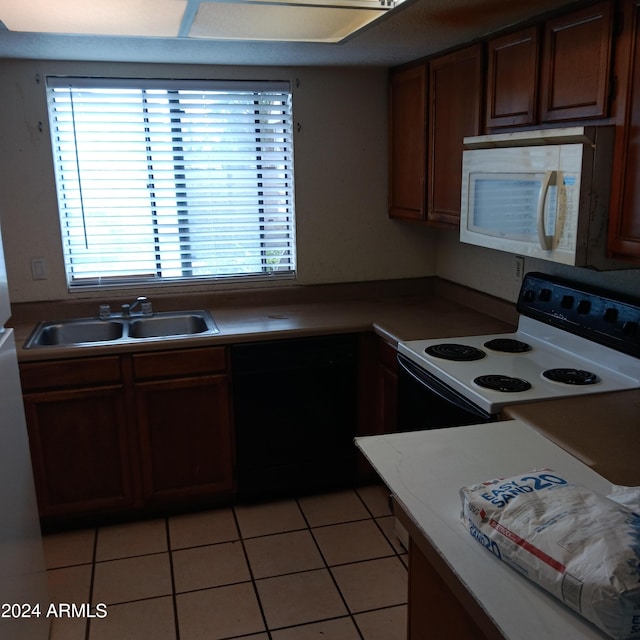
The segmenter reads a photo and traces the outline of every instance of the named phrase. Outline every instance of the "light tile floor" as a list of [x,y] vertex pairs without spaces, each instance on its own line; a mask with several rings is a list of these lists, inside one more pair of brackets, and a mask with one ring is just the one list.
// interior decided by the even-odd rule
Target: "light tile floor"
[[64,603],[106,603],[107,617],[53,619],[51,640],[370,640],[400,640],[406,638],[407,564],[405,551],[395,539],[394,522],[387,504],[387,491],[379,485],[352,490],[249,506],[239,506],[160,519],[45,536],[45,551],[53,600]]

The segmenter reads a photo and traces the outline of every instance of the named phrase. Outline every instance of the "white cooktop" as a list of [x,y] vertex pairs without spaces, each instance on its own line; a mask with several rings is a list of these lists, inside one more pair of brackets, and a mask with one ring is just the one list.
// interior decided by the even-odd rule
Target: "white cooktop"
[[[525,316],[521,316],[516,333],[456,337],[443,339],[417,340],[398,343],[398,351],[488,413],[495,414],[505,405],[636,388],[640,388],[640,360],[612,349]],[[464,362],[448,360],[424,353],[427,347],[444,343],[453,343],[479,348],[486,354],[482,359]],[[531,386],[529,390],[514,392],[496,391],[479,386],[473,380],[480,375],[501,375],[526,380]],[[554,368],[568,368],[589,371],[599,376],[599,381],[593,384],[577,385],[549,380],[542,375],[543,371]],[[494,351],[485,347],[484,343],[496,338],[508,338],[525,342],[533,347],[530,351],[516,354]]]

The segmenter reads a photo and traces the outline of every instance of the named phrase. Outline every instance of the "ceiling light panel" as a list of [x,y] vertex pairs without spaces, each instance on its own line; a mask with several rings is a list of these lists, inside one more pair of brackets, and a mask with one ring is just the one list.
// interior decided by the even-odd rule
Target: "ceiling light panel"
[[[371,10],[333,6],[321,6],[294,4],[276,4],[258,1],[250,4],[239,2],[216,2],[201,2],[188,35],[195,38],[276,41],[337,42],[384,14],[386,10],[376,3],[377,9]],[[373,4],[367,1],[369,7]]]
[[187,5],[187,0],[93,0],[89,2],[85,0],[0,0],[0,20],[10,31],[25,32],[45,32],[49,33],[136,36],[177,37],[184,12]]

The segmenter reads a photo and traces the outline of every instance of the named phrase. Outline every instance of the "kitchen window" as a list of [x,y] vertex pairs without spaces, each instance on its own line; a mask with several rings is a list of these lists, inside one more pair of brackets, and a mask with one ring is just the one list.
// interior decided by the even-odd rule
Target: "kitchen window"
[[269,279],[294,276],[296,265],[292,121],[292,98],[288,82],[267,82],[144,80],[47,77],[47,91],[64,258],[69,288],[208,279]]

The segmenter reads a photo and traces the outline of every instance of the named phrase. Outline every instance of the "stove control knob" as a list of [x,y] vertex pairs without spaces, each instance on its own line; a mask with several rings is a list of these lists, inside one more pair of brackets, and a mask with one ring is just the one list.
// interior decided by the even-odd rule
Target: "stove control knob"
[[544,288],[540,290],[539,296],[539,300],[545,302],[549,301],[550,300],[552,296],[552,292],[550,289]]
[[574,303],[574,297],[569,295],[564,295],[561,302],[561,306],[564,308],[571,309]]
[[577,309],[578,313],[585,315],[587,315],[589,312],[591,308],[591,302],[588,300],[581,300],[578,305]]
[[638,323],[633,321],[626,321],[623,326],[623,333],[627,336],[635,336],[638,332]]

